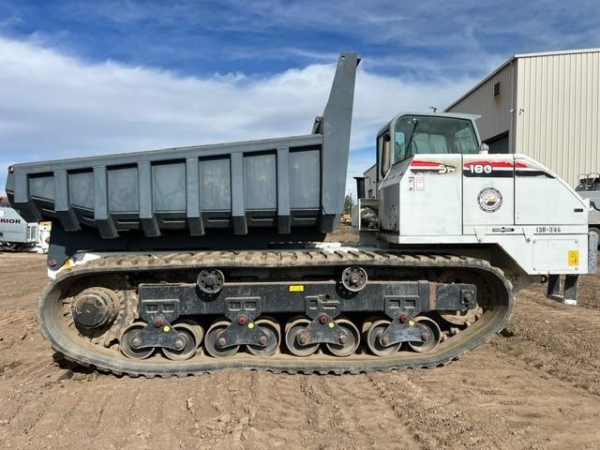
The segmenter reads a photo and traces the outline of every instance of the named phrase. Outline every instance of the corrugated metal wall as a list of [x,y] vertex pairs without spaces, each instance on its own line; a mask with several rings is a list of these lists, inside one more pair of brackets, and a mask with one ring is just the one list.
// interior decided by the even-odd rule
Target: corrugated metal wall
[[365,183],[365,194],[367,198],[375,198],[378,196],[377,187],[377,166],[373,166],[364,173],[365,178],[366,176]]
[[515,133],[515,152],[528,154],[556,172],[572,186],[576,186],[579,174],[600,170],[600,51],[583,53],[555,54],[519,58],[517,62],[518,82],[517,92]]
[[[508,64],[497,73],[477,87],[471,93],[454,105],[446,110],[450,112],[472,113],[481,115],[482,117],[477,123],[481,139],[485,141],[493,137],[506,132],[509,130],[512,89],[511,74],[511,66]],[[496,83],[500,83],[500,93],[496,98],[494,95],[494,87]]]

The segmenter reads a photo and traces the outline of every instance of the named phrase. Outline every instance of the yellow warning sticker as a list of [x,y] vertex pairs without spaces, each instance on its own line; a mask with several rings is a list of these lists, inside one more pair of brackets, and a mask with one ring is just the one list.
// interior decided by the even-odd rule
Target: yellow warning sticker
[[304,286],[302,285],[293,285],[289,286],[289,292],[304,292]]
[[578,266],[579,264],[579,251],[577,250],[569,250],[568,253],[568,265],[571,266]]

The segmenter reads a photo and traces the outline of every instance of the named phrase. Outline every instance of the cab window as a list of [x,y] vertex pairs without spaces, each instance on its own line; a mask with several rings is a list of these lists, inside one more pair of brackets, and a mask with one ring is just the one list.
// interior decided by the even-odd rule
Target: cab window
[[406,145],[405,135],[403,131],[396,130],[394,134],[394,155],[393,162],[401,161],[406,158],[406,148],[405,143]]
[[451,117],[437,116],[427,116],[405,115],[397,119],[394,128],[394,139],[393,164],[418,154],[449,154],[453,153],[468,154],[477,154],[479,150],[478,142],[470,120]]

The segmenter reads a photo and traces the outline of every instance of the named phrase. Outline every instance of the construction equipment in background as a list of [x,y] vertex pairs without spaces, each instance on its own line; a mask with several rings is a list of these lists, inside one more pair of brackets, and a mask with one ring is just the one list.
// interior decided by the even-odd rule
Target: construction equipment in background
[[358,229],[359,231],[366,230],[376,231],[378,228],[378,212],[379,204],[377,199],[367,199],[365,196],[365,181],[366,177],[353,177],[356,181],[357,191],[357,204],[353,206],[352,213],[352,226]]
[[379,194],[368,245],[356,246],[321,242],[337,227],[343,209],[356,69],[359,59],[355,53],[341,54],[324,116],[316,118],[311,134],[293,137],[16,165],[10,166],[6,188],[11,203],[28,221],[51,220],[53,225],[47,264],[52,281],[43,293],[39,309],[41,330],[54,349],[70,360],[106,371],[148,376],[188,375],[232,368],[311,373],[355,373],[445,365],[487,341],[506,326],[514,304],[514,291],[547,277],[552,294],[564,283],[564,301],[575,301],[578,276],[596,270],[596,235],[588,235],[588,204],[550,170],[524,155],[489,155],[481,145],[473,115],[405,113],[395,117],[381,129],[376,138]]
[[[38,224],[34,222],[30,223],[26,222],[11,206],[6,197],[0,197],[0,251],[32,251],[37,247],[41,246],[40,229]],[[45,247],[48,248],[48,243],[45,243]]]
[[588,220],[590,233],[595,233],[600,243],[600,173],[591,173],[587,174],[581,174],[579,177],[579,183],[574,190],[583,198],[589,200],[592,207],[590,210]]

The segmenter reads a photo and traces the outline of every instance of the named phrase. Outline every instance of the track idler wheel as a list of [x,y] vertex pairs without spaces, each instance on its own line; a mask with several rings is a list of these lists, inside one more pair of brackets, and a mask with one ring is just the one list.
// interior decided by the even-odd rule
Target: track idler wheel
[[173,325],[174,330],[178,333],[178,337],[175,343],[176,348],[174,349],[162,348],[162,352],[168,359],[176,361],[182,361],[192,358],[195,354],[203,334],[202,328],[198,325],[190,323],[183,322]]
[[77,327],[86,330],[96,330],[110,327],[118,315],[120,307],[120,302],[119,298],[115,292],[109,289],[97,287],[93,287],[84,290],[75,298],[71,307],[71,314]]
[[[255,326],[258,326],[267,336],[266,340],[264,340],[264,345],[247,345],[247,348],[250,353],[257,356],[270,356],[276,353],[281,341],[281,333],[279,324],[274,319],[268,318],[263,318],[254,322]],[[260,337],[264,339],[264,336]]]
[[235,355],[241,346],[237,345],[228,347],[226,340],[222,332],[229,326],[230,322],[225,320],[219,320],[212,324],[206,334],[204,341],[204,348],[212,357],[226,357]]
[[345,336],[342,335],[340,344],[335,344],[327,343],[326,346],[330,353],[336,356],[345,357],[354,354],[360,343],[360,333],[358,329],[349,319],[341,319],[335,320],[335,324],[345,332]]
[[396,353],[400,350],[401,343],[393,344],[382,342],[382,333],[391,325],[391,321],[387,319],[374,319],[367,328],[366,335],[367,346],[372,353],[378,356],[387,356]]
[[435,348],[439,344],[441,337],[441,330],[436,322],[428,317],[421,316],[414,319],[419,325],[422,330],[422,336],[423,342],[408,342],[408,345],[413,351],[421,353],[429,351]]
[[139,332],[146,327],[146,323],[134,323],[124,330],[119,341],[120,351],[127,357],[133,359],[145,359],[151,356],[155,349],[153,348],[138,348],[142,341],[138,336]]
[[311,320],[304,318],[297,318],[288,322],[286,326],[285,340],[288,349],[294,356],[304,357],[308,356],[316,352],[319,346],[319,343],[306,345],[306,339],[303,333],[311,322]]

